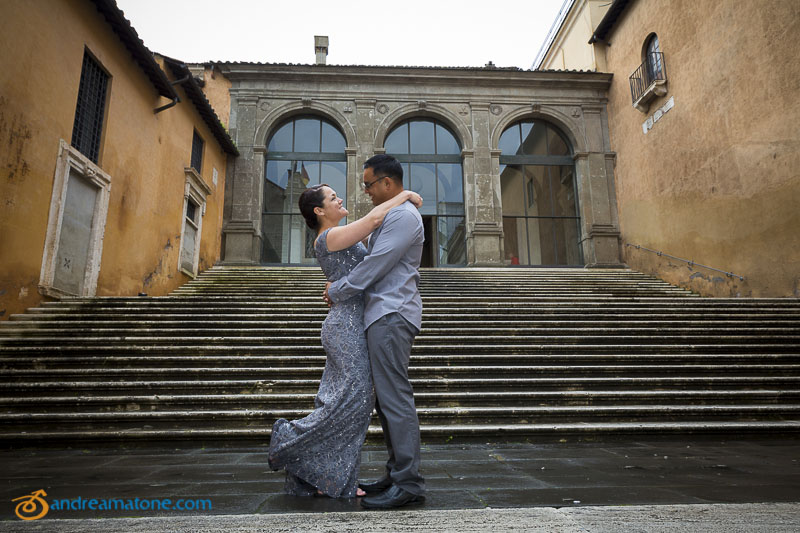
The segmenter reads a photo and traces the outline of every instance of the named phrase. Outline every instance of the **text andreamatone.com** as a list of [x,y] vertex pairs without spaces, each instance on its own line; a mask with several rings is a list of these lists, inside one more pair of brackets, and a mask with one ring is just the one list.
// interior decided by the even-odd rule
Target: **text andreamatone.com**
[[104,510],[135,510],[139,511],[168,510],[182,511],[187,510],[197,510],[208,511],[212,510],[211,499],[183,499],[173,500],[169,498],[135,498],[131,499],[115,498],[102,499],[98,498],[85,499],[80,497],[70,499],[53,500],[49,504],[52,511]]

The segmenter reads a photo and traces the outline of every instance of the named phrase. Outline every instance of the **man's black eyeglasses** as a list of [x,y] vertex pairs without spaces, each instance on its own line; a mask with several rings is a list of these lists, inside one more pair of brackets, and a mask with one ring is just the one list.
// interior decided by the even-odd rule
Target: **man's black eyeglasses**
[[368,190],[369,188],[379,181],[383,179],[388,177],[389,176],[385,176],[374,179],[370,182],[366,183],[362,182],[362,187],[364,191]]

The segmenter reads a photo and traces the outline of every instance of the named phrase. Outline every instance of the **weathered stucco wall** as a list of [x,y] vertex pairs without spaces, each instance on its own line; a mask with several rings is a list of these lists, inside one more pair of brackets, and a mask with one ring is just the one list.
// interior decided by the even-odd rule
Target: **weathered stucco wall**
[[[606,51],[609,71],[615,74],[609,93],[609,127],[612,147],[617,153],[615,177],[623,242],[637,244],[745,276],[744,282],[625,246],[625,261],[633,268],[658,275],[668,281],[712,296],[800,296],[800,127],[800,58],[790,43],[800,32],[800,5],[796,1],[740,2],[733,0],[714,2],[639,0],[631,4],[617,22]],[[668,94],[653,101],[646,115],[633,107],[628,78],[643,61],[642,49],[651,32],[657,33],[665,60],[668,83]],[[644,133],[642,124],[672,97],[674,106]]]
[[[189,279],[178,270],[185,177],[183,168],[189,166],[193,126],[207,142],[202,175],[212,191],[202,226],[200,269],[213,265],[219,255],[222,199],[226,157],[188,99],[181,91],[182,103],[155,116],[153,109],[165,103],[91,2],[77,0],[21,1],[6,2],[0,22],[0,146],[11,148],[0,150],[0,308],[0,320],[42,301],[38,288],[60,138],[69,142],[71,138],[84,49],[88,49],[111,76],[98,166],[111,176],[111,188],[96,295],[165,294]],[[212,185],[212,168],[218,169],[217,185]]]
[[211,64],[196,66],[202,69],[202,78],[205,84],[203,90],[212,107],[213,107],[226,129],[230,129],[230,90],[232,83],[221,72],[219,68]]

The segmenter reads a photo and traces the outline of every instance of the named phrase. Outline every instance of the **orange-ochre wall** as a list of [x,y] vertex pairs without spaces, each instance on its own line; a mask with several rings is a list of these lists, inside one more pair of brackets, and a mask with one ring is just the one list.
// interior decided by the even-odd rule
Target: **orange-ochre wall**
[[[71,141],[84,49],[88,49],[110,76],[99,162],[99,167],[111,176],[111,188],[96,295],[100,296],[149,294],[165,295],[190,279],[178,269],[185,184],[184,168],[190,165],[193,129],[206,141],[201,175],[211,190],[202,222],[199,271],[212,266],[219,257],[226,155],[192,104],[180,88],[181,104],[155,115],[153,110],[169,101],[159,96],[150,81],[92,3],[84,0],[5,0],[0,21],[0,148],[0,320],[45,300],[38,290],[59,140]],[[217,184],[212,183],[213,168],[218,172]]]
[[[636,244],[744,276],[745,281],[625,246],[624,261],[632,267],[709,296],[800,297],[800,64],[793,38],[800,35],[800,4],[795,0],[752,1],[638,0],[630,4],[615,24],[606,52],[608,70],[614,73],[608,104],[609,127],[612,149],[617,152],[615,173],[621,235],[624,242]],[[657,33],[666,64],[668,93],[652,102],[646,114],[633,107],[628,78],[642,62],[642,49],[650,33]],[[642,124],[672,97],[674,104],[645,135]]]

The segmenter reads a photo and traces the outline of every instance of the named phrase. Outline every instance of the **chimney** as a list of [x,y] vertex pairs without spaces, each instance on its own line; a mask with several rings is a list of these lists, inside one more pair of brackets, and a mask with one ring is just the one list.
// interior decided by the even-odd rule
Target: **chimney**
[[315,43],[316,65],[325,65],[328,52],[328,47],[329,41],[328,36],[314,36]]

